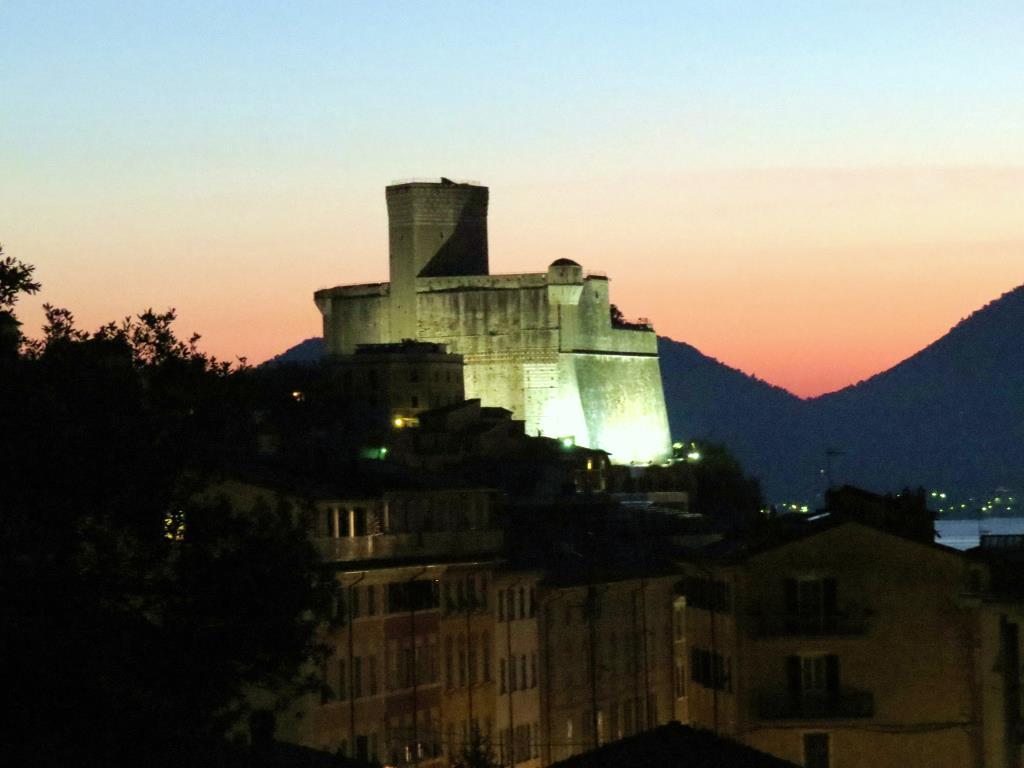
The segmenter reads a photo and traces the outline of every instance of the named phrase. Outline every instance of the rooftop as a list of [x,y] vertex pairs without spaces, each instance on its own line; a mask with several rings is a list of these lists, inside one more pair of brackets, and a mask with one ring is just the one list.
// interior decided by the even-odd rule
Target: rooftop
[[696,729],[673,722],[640,734],[607,744],[599,748],[553,764],[552,768],[619,768],[623,766],[642,766],[646,768],[721,768],[726,765],[732,768],[795,768],[795,764],[789,762],[705,730]]

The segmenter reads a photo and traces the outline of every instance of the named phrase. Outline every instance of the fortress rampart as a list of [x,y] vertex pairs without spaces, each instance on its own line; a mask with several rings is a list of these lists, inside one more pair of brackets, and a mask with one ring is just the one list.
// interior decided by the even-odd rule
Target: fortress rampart
[[404,338],[442,343],[465,360],[465,396],[480,399],[484,405],[506,407],[526,423],[527,433],[569,438],[581,445],[603,449],[618,463],[660,461],[670,454],[670,441],[654,331],[617,328],[610,323],[608,280],[604,276],[586,275],[577,263],[558,258],[544,273],[487,275],[486,216],[487,188],[443,181],[439,184],[418,183],[387,188],[389,216],[400,215],[402,222],[391,221],[391,282],[324,289],[314,295],[323,317],[325,339],[329,354],[352,354],[360,344],[400,342]]

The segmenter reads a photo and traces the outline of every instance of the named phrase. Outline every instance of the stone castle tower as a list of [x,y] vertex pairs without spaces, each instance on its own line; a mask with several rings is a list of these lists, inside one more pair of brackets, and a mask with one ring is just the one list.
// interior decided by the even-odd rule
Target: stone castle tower
[[670,440],[654,331],[647,327],[613,328],[609,312],[608,278],[587,273],[571,259],[557,258],[544,273],[489,275],[486,221],[489,194],[486,187],[443,180],[439,182],[412,182],[386,187],[389,222],[390,282],[336,287],[315,292],[315,301],[322,314],[328,353],[352,354],[358,345],[400,342],[405,339],[442,343],[464,358],[466,397],[480,399],[484,405],[506,407],[526,423],[527,433],[573,439],[578,444],[605,450],[619,463],[662,461],[670,455]]

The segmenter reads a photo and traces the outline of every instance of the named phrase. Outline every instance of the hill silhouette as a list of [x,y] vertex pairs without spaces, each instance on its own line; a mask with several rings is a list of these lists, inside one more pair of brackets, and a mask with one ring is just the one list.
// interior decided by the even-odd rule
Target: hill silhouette
[[262,363],[261,366],[270,366],[282,364],[311,364],[320,360],[326,352],[326,345],[322,337],[311,337]]
[[[980,496],[1002,486],[1024,491],[1024,284],[1002,295],[957,324],[943,337],[892,368],[842,390],[806,400],[724,364],[685,343],[659,336],[661,366],[671,431],[675,439],[705,439],[726,444],[749,472],[760,479],[768,500],[819,503],[826,487],[826,450],[836,451],[831,461],[832,479],[882,492],[915,486],[951,491],[960,496]],[[312,337],[267,362],[311,362],[323,355],[323,340]]]

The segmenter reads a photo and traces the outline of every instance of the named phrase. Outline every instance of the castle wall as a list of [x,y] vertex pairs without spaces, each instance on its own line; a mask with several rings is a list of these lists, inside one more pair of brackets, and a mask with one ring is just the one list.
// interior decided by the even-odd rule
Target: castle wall
[[613,328],[610,321],[608,278],[596,275],[584,276],[581,265],[563,257],[553,262],[544,273],[488,275],[486,221],[489,194],[485,187],[442,180],[438,182],[416,182],[388,186],[390,283],[337,287],[316,292],[315,300],[324,317],[324,334],[330,355],[352,355],[359,344],[397,343],[407,339],[444,343],[449,352],[463,356],[466,397],[480,399],[484,405],[505,407],[525,423],[526,433],[574,439],[578,444],[608,451],[616,462],[656,461],[670,456],[670,438],[658,363],[656,335],[651,330]]
[[323,333],[329,355],[352,355],[359,344],[378,344],[401,340],[392,338],[389,308],[388,284],[376,284],[367,286],[352,286],[316,292],[315,299],[323,318]]
[[666,458],[671,443],[658,360],[655,356],[572,353],[581,408],[586,420],[589,446],[608,451],[616,463],[644,462]]
[[[554,303],[567,294],[551,293],[544,273],[521,275],[418,278],[416,339],[446,344],[449,352],[463,355],[466,397],[511,409],[515,418],[525,421],[527,434],[574,438],[577,443],[609,451],[616,462],[656,461],[668,454],[670,441],[654,332],[612,328],[608,308],[608,280],[598,277],[585,278],[578,293],[569,294],[578,304]],[[390,325],[388,285],[336,288],[318,295],[330,354],[352,354],[357,344],[399,342]]]
[[609,281],[605,278],[592,276],[585,279],[578,305],[561,307],[560,322],[561,337],[560,346],[561,351],[595,351],[637,354],[657,355],[657,340],[653,331],[615,328],[611,325],[609,306]]
[[[448,282],[435,279],[427,283],[435,289],[418,293],[418,338],[446,344],[450,352],[463,355],[465,366],[466,397],[480,399],[484,405],[501,405],[512,410],[515,418],[527,421],[527,433],[536,434],[535,397],[527,393],[528,386],[536,381],[538,367],[541,372],[557,367],[557,315],[548,304],[544,284],[533,287],[518,287],[522,282],[512,278],[510,288],[494,287],[501,284],[492,280],[490,288],[448,287]],[[462,280],[457,278],[450,282],[457,284]]]

